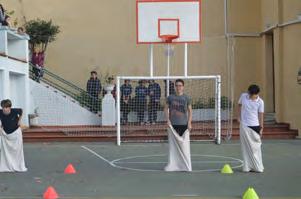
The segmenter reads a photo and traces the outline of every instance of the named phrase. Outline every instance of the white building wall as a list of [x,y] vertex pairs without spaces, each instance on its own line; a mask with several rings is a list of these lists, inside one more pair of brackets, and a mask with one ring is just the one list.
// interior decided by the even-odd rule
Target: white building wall
[[7,35],[5,31],[0,31],[0,53],[2,54],[6,54],[7,52],[7,47],[6,43],[7,39]]
[[3,82],[4,75],[4,71],[0,69],[0,99],[3,99],[4,97],[4,92],[3,91],[4,87],[2,82]]
[[4,27],[0,27],[0,101],[4,99],[10,99],[13,104],[13,108],[22,108],[23,110],[22,125],[28,125],[28,115],[30,112],[29,101],[30,103],[29,94],[29,80],[28,47],[28,41],[29,37],[26,35],[20,35],[9,29]]
[[68,97],[66,97],[61,93],[53,88],[48,86],[48,88],[43,84],[38,83],[30,79],[30,98],[32,99],[31,104],[31,109],[32,111],[36,109],[38,114],[38,125],[45,126],[83,125],[101,125],[101,117],[80,106],[77,102]]

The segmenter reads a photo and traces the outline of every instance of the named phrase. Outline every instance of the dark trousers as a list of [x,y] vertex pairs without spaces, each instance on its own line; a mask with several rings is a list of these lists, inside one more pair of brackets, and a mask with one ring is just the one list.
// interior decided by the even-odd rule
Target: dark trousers
[[149,106],[148,114],[149,116],[149,122],[156,122],[157,120],[157,112],[159,108],[159,102],[154,101],[150,101]]
[[90,110],[95,113],[97,113],[99,109],[99,104],[98,95],[91,95],[90,93],[90,99],[91,105]]
[[34,77],[35,75],[34,80],[37,80],[35,81],[40,82],[40,78],[41,78],[43,74],[42,69],[36,66],[33,67]]
[[138,121],[140,122],[144,122],[144,113],[146,104],[146,100],[138,100],[137,102],[138,108],[137,106],[137,111]]
[[121,108],[120,106],[122,113],[122,121],[124,122],[128,122],[128,115],[130,111],[130,106],[129,101],[127,102],[121,101]]
[[181,136],[183,135],[188,128],[188,125],[172,125],[176,132]]

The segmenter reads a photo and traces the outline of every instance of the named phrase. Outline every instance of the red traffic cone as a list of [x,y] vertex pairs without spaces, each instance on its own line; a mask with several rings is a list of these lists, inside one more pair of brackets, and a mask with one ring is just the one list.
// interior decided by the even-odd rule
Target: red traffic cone
[[65,168],[64,173],[67,174],[75,174],[76,172],[76,171],[72,164],[70,164]]
[[51,186],[49,186],[43,195],[43,198],[46,199],[58,199],[59,197],[55,189]]

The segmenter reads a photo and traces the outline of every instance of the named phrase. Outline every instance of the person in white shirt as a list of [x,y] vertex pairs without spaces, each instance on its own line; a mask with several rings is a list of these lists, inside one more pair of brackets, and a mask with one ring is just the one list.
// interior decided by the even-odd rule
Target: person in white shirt
[[262,159],[261,145],[262,145],[261,139],[263,131],[264,125],[264,102],[259,96],[260,88],[256,85],[251,85],[248,89],[248,93],[241,94],[238,104],[239,104],[238,113],[238,121],[240,124],[240,137],[241,145],[243,160],[243,172],[263,172],[264,170]]

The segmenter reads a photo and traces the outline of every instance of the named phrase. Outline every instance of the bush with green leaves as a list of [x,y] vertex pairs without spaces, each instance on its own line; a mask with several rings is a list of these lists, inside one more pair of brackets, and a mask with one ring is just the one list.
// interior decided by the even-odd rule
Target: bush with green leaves
[[232,103],[230,99],[228,97],[224,96],[222,96],[221,99],[221,108],[224,109],[222,110],[227,109],[232,107]]
[[34,19],[36,20],[31,20],[25,23],[25,26],[26,32],[30,37],[30,42],[29,40],[30,45],[30,49],[33,50],[37,47],[41,47],[42,51],[45,52],[47,48],[48,44],[56,40],[58,33],[60,33],[60,28],[58,25],[54,25],[51,19],[48,21],[40,19]]
[[[215,98],[210,98],[206,100],[207,99],[201,98],[200,99],[193,101],[192,106],[193,109],[214,109],[215,107]],[[221,109],[225,110],[223,109],[231,108],[232,104],[231,100],[227,97],[226,96],[222,96],[221,99]]]

